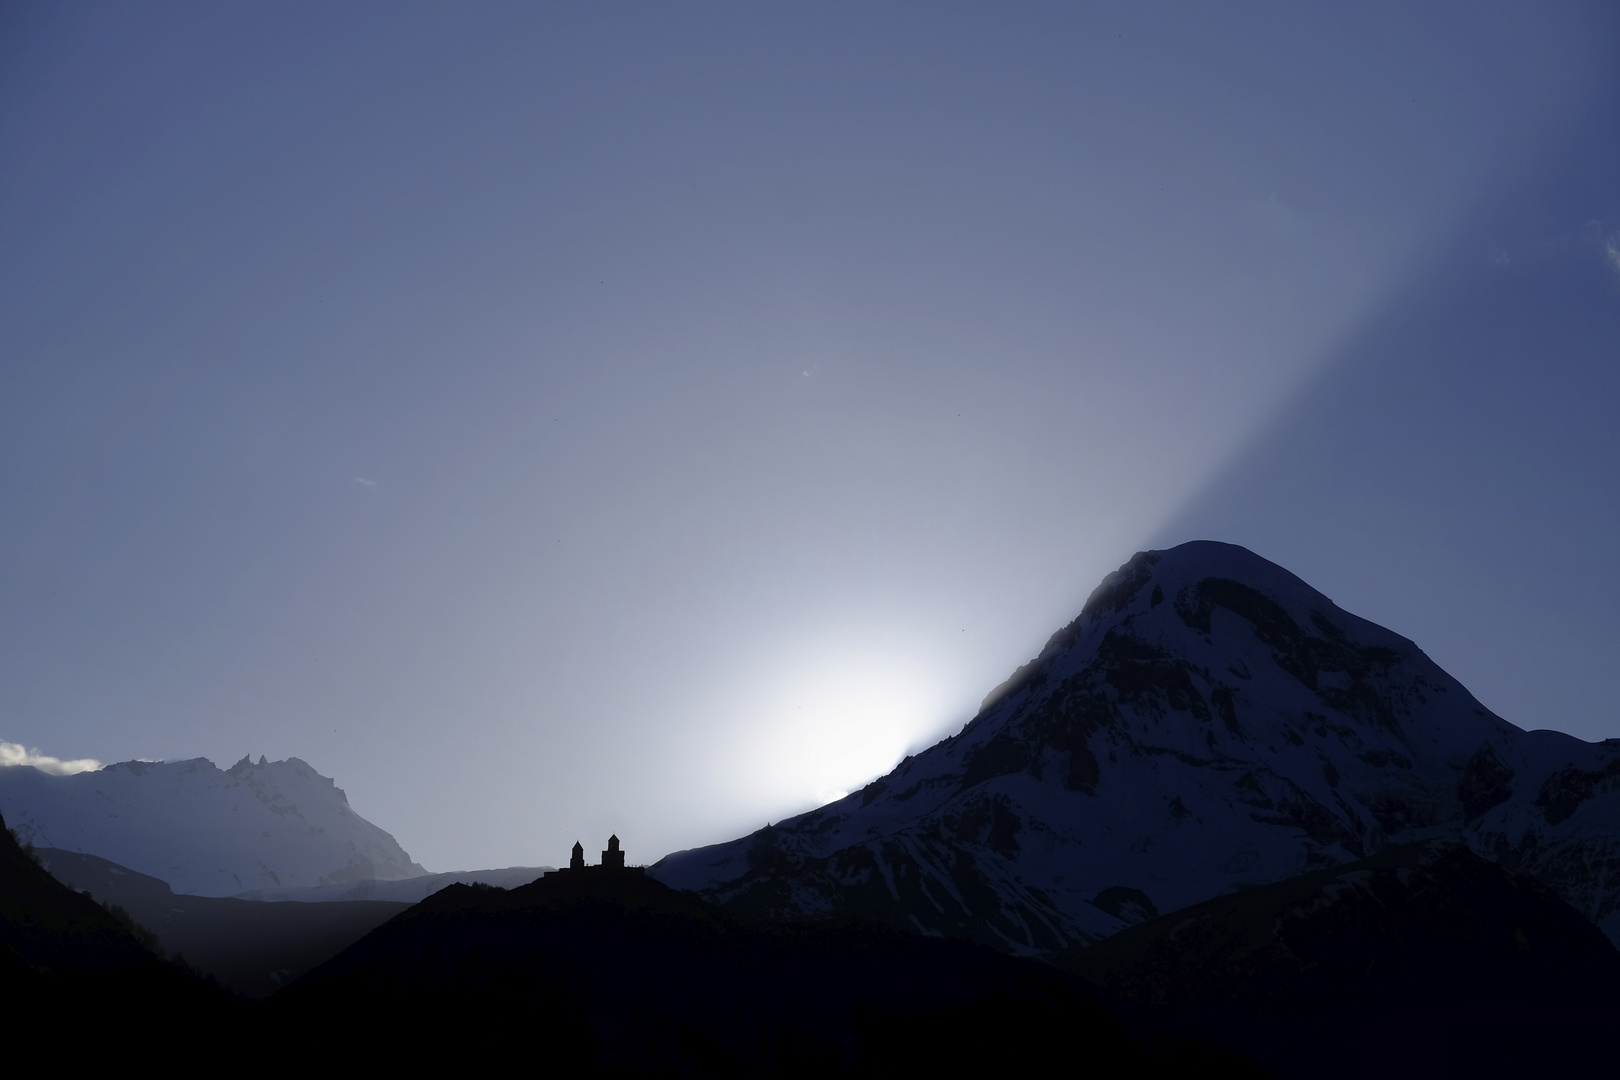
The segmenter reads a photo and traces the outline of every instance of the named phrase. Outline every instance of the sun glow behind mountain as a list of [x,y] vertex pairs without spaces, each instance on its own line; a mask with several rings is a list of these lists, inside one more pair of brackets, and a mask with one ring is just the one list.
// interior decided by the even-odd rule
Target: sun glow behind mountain
[[732,778],[744,778],[745,798],[766,805],[819,806],[838,799],[893,767],[906,753],[935,738],[946,707],[940,687],[946,682],[920,654],[894,641],[827,640],[791,651],[762,667],[762,675],[750,681],[732,708],[738,734],[724,767]]

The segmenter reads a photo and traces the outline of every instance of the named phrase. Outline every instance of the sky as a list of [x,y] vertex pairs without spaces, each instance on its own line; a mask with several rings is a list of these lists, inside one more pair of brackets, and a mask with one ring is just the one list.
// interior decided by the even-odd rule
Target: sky
[[1075,614],[1101,577],[1137,551],[1203,537],[1241,543],[1294,571],[1348,609],[1410,637],[1509,722],[1596,739],[1620,735],[1611,687],[1620,635],[1620,12],[1608,3],[587,4],[21,3],[0,6],[0,741],[64,761],[301,756],[431,870],[550,864],[617,831],[633,862],[732,837],[839,796],[967,722],[981,698]]

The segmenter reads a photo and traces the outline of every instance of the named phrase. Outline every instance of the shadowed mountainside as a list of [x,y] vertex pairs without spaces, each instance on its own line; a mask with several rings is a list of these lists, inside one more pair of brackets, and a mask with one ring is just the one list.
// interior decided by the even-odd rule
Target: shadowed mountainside
[[64,1040],[78,1061],[90,1060],[102,1052],[124,1053],[134,1040],[150,1038],[153,1032],[172,1028],[177,1017],[201,1030],[198,1041],[206,1045],[231,1037],[242,1017],[240,1007],[222,991],[152,953],[114,914],[56,881],[20,846],[0,820],[0,995],[7,1003],[7,1023],[32,1038]]
[[1148,1010],[1163,1025],[1234,1049],[1287,1076],[1524,1076],[1593,1067],[1609,1061],[1620,1030],[1620,953],[1598,929],[1545,886],[1485,861],[1461,845],[1432,843],[1392,847],[1368,859],[1223,896],[1125,929],[1103,941],[1058,959],[1059,965]]
[[268,902],[174,894],[166,883],[91,855],[39,848],[36,853],[46,871],[72,888],[126,910],[135,922],[153,933],[162,949],[229,989],[253,998],[264,998],[354,942],[411,905],[390,901]]
[[611,1074],[712,1076],[956,1074],[965,1069],[1033,1071],[1076,1056],[1099,1075],[1181,1075],[1205,1067],[1245,1076],[1248,1066],[1198,1045],[1134,1032],[1086,992],[1083,983],[1048,966],[1015,959],[969,942],[934,940],[869,924],[761,925],[748,923],[639,874],[590,871],[559,874],[514,890],[453,885],[391,921],[268,1002],[279,1024],[310,1030],[398,1025],[414,1033],[413,1053],[454,1060],[469,1043],[542,1046],[549,1065]]

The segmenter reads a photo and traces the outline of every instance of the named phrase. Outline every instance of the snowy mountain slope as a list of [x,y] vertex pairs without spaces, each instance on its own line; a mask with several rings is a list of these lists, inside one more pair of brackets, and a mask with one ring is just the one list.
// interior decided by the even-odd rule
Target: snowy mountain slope
[[1620,740],[1593,745],[1553,731],[1523,731],[1493,715],[1408,640],[1348,613],[1283,569],[1233,545],[1199,542],[1135,556],[1094,591],[1081,615],[991,696],[963,730],[845,799],[730,843],[670,855],[648,871],[658,879],[735,908],[772,917],[855,915],[1040,953],[1096,939],[1149,915],[1376,852],[1389,844],[1436,837],[1462,838],[1478,852],[1543,881],[1616,938],[1620,933]]
[[92,854],[167,882],[176,892],[223,897],[255,889],[418,877],[426,874],[389,835],[351,810],[343,791],[298,758],[253,764],[246,756],[227,771],[204,759],[164,763],[132,761],[70,776],[50,776],[29,766],[0,767],[0,811],[24,841],[43,847]]

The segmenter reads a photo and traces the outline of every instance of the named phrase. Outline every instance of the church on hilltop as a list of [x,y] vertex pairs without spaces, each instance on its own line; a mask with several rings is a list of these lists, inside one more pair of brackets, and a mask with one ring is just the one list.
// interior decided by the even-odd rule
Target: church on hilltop
[[573,847],[568,868],[550,871],[544,876],[576,871],[613,871],[643,873],[645,868],[638,866],[626,866],[624,852],[620,846],[620,841],[616,834],[610,836],[607,849],[601,852],[601,863],[596,866],[587,866],[584,860],[584,848],[577,840]]

